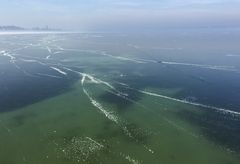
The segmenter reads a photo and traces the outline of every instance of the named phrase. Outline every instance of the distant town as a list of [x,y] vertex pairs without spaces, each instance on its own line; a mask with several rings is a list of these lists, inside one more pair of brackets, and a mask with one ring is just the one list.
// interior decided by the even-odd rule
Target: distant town
[[61,29],[57,29],[48,27],[49,26],[41,27],[25,28],[17,26],[11,25],[7,26],[0,26],[0,31],[61,31]]

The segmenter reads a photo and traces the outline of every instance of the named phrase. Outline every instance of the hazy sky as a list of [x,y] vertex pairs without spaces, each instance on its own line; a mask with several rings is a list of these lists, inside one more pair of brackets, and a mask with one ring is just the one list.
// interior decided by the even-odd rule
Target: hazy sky
[[17,25],[25,27],[42,26],[48,25],[51,27],[67,29],[82,30],[137,30],[145,29],[154,30],[161,27],[181,27],[204,26],[240,26],[240,0],[0,0],[0,25]]

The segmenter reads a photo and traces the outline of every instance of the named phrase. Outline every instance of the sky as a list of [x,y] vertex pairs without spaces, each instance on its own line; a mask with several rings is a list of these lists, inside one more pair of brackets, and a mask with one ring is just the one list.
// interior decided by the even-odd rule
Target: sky
[[42,27],[47,25],[53,28],[58,28],[70,30],[87,31],[104,31],[149,30],[156,30],[160,28],[175,28],[198,27],[210,27],[214,26],[225,27],[236,27],[240,26],[240,0],[0,0],[0,25],[16,25],[29,28],[38,26]]

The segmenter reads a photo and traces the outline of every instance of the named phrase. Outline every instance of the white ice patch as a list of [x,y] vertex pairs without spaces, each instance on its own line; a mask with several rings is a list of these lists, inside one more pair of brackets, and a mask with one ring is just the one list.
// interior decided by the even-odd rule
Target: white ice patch
[[129,85],[121,82],[116,82],[116,83],[126,87],[129,87]]
[[151,154],[154,154],[154,151],[148,147],[149,146],[144,145],[144,148],[148,150]]
[[173,62],[161,61],[162,64],[175,65],[190,66],[202,68],[217,70],[232,71],[238,71],[234,68],[236,67],[230,66],[223,66],[207,65],[197,64],[189,63]]
[[86,138],[96,144],[99,148],[103,148],[104,146],[96,141],[89,137],[86,137]]
[[108,54],[105,52],[100,53],[104,56],[105,56],[116,59],[125,61],[129,61],[141,64],[147,63],[142,61],[141,61],[137,59],[129,58],[120,56],[116,56]]
[[52,50],[47,46],[46,48],[48,51],[48,52],[52,54]]
[[29,73],[23,69],[18,65],[16,63],[16,57],[15,57],[11,54],[5,51],[0,51],[0,55],[1,53],[2,55],[10,58],[10,63],[12,63],[18,70],[22,72],[27,76],[35,76]]
[[226,71],[230,71],[237,72],[238,70],[233,66],[226,66],[210,65],[199,64],[191,63],[174,62],[166,61],[159,61],[147,59],[134,58],[130,58],[126,57],[118,56],[111,55],[105,52],[100,53],[104,56],[107,56],[115,59],[129,61],[134,62],[139,64],[154,63],[159,63],[171,65],[176,65],[189,66],[202,68],[206,69],[219,70]]
[[62,51],[65,49],[60,46],[56,45],[57,48]]
[[86,78],[85,74],[84,77],[83,75],[81,81],[82,87]]
[[84,93],[85,93],[90,100],[93,105],[94,106],[100,110],[108,119],[116,123],[117,124],[119,123],[118,118],[114,113],[105,109],[104,108],[101,104],[92,98],[87,91],[83,88]]
[[47,66],[48,65],[44,63],[37,60],[29,59],[20,59],[21,61],[26,62],[33,63],[37,63],[41,65]]
[[128,155],[124,157],[126,158],[125,159],[129,161],[130,163],[135,164],[139,164],[140,162],[139,161],[132,158]]
[[179,102],[186,104],[197,106],[205,108],[211,109],[222,112],[223,113],[238,115],[240,115],[240,112],[238,112],[222,108],[220,108],[213,106],[201,104],[199,103],[191,102],[184,100],[174,98],[162,95],[159,94],[146,91],[138,90],[141,93],[148,95],[162,98],[174,101]]
[[59,54],[64,52],[62,51],[57,51],[52,54]]
[[124,154],[124,153],[121,152],[119,153],[121,157],[122,157],[130,163],[135,164],[140,164],[141,162],[135,159],[129,155]]
[[76,71],[65,67],[63,68],[72,72],[74,72],[81,75],[82,77],[82,81],[81,79],[82,86],[83,84],[86,80],[87,79],[89,79],[91,83],[102,84],[103,84],[114,90],[116,90],[112,85],[106,82],[92,76],[92,75]]
[[[90,82],[98,84],[101,83],[99,80],[88,74],[84,73],[80,73],[84,78],[85,81],[86,77],[91,80],[90,81]],[[82,79],[82,85],[84,81]]]
[[104,145],[103,145],[100,143],[89,137],[73,137],[70,141],[65,139],[64,140],[64,146],[59,146],[62,144],[59,144],[54,141],[54,144],[57,146],[61,153],[63,153],[67,159],[69,159],[79,163],[89,163],[87,162],[92,160],[90,159],[97,157],[97,155],[103,148],[104,150]]
[[16,58],[11,54],[5,51],[0,51],[0,53],[2,56],[9,57],[10,58],[10,62],[13,63],[15,62]]
[[49,59],[51,56],[52,55],[48,55],[48,57],[47,55],[45,59]]
[[54,67],[49,67],[52,69],[60,73],[61,74],[65,75],[66,77],[67,73],[63,71],[58,68]]

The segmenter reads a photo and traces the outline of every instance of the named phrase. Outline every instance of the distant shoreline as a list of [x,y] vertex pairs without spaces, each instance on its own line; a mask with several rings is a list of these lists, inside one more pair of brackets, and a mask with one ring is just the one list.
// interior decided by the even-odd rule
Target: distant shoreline
[[25,34],[23,35],[28,34],[67,34],[74,33],[78,33],[80,32],[68,31],[26,31],[28,30],[20,31],[1,31],[0,29],[0,35],[21,35]]

